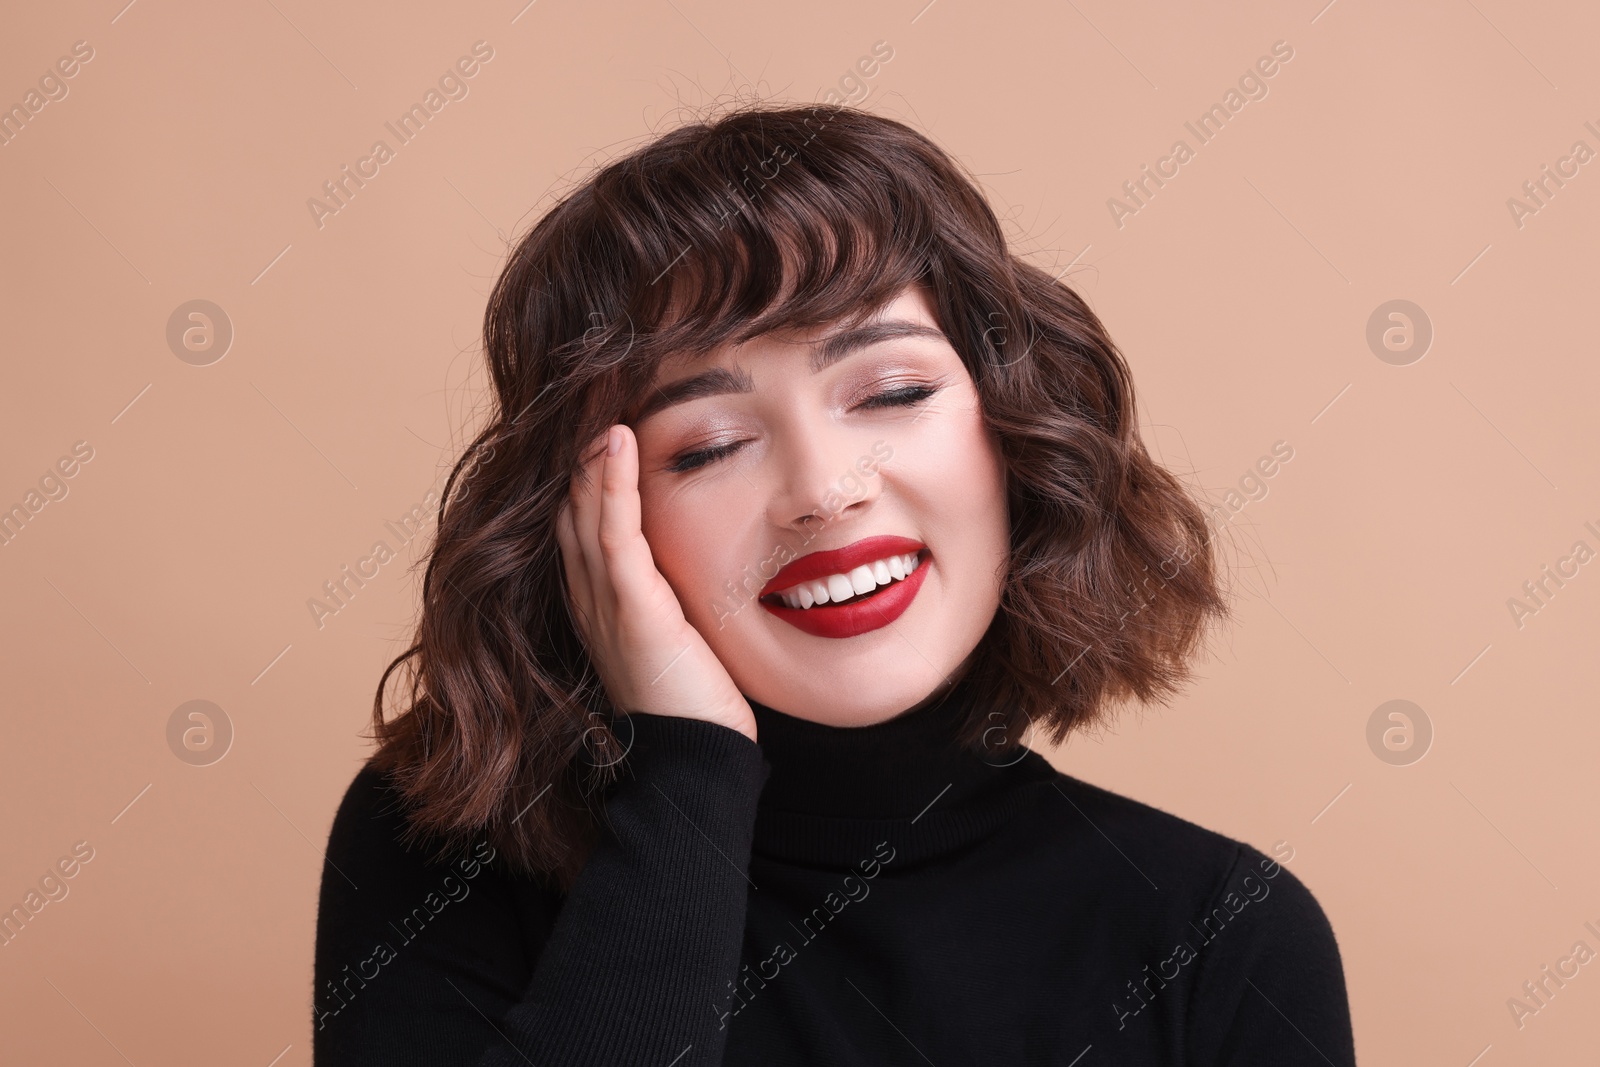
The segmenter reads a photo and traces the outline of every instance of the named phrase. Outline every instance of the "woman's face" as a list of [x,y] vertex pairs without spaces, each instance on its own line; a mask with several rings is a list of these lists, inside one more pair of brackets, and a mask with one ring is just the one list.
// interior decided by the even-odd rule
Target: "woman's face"
[[[960,358],[941,332],[924,290],[910,286],[863,327],[855,345],[835,328],[798,335],[770,335],[662,366],[650,406],[634,426],[640,449],[641,526],[660,571],[675,591],[685,613],[747,697],[800,718],[841,726],[867,725],[923,705],[959,674],[993,619],[1009,554],[1009,522],[999,445],[983,424],[976,389]],[[908,573],[900,564],[914,552],[917,566]],[[713,377],[687,389],[683,384],[710,372]]]

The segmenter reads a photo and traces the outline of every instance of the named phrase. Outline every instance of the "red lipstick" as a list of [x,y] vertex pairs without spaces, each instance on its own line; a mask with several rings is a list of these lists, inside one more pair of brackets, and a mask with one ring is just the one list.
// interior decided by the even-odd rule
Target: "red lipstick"
[[805,609],[789,608],[781,602],[758,601],[765,610],[805,632],[816,636],[839,638],[854,636],[888,625],[909,607],[925,577],[929,564],[925,545],[913,539],[891,535],[882,535],[867,538],[839,549],[811,553],[787,564],[762,588],[762,598],[802,583],[836,574],[847,574],[856,568],[893,555],[919,553],[916,569],[905,577],[877,590],[866,599],[842,605],[828,604]]

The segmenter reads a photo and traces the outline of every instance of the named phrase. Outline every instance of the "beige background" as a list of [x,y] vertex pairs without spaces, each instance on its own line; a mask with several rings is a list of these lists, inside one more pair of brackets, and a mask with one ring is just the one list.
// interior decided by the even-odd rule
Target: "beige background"
[[[482,409],[479,323],[505,244],[590,167],[672,125],[678,105],[701,106],[753,82],[760,96],[819,101],[881,39],[895,51],[857,98],[928,133],[979,174],[1021,251],[1080,286],[1132,360],[1150,446],[1217,503],[1280,440],[1295,454],[1228,523],[1240,611],[1183,699],[1052,754],[1063,769],[1266,848],[1281,840],[1331,917],[1344,954],[1361,1062],[1501,1065],[1593,1062],[1600,1009],[1600,963],[1591,963],[1519,1030],[1506,1001],[1600,926],[1595,638],[1600,617],[1600,564],[1588,563],[1519,627],[1507,602],[1581,540],[1600,551],[1593,310],[1600,162],[1590,162],[1519,228],[1506,201],[1600,125],[1593,5],[1486,0],[1189,4],[903,2],[760,7],[711,0],[332,7],[300,0],[222,5],[116,1],[12,6],[0,37],[0,103],[18,102],[81,39],[95,54],[0,153],[4,390],[0,397],[0,508],[19,503],[79,440],[94,454],[0,553],[2,906],[16,905],[79,840],[95,854],[0,954],[0,1038],[6,1063],[299,1065],[310,1063],[310,967],[321,846],[338,800],[366,750],[360,738],[380,668],[404,646],[419,579],[413,545],[319,629],[306,604],[437,486]],[[320,229],[305,205],[396,118],[480,39],[495,51],[456,99]],[[224,359],[201,367],[179,360],[166,342],[168,316],[192,298],[219,304],[236,332]],[[1403,367],[1379,360],[1365,339],[1368,316],[1393,298],[1416,302],[1436,332],[1426,356]],[[190,766],[168,749],[167,720],[190,699],[215,701],[236,731],[225,759]],[[1425,759],[1393,766],[1368,747],[1368,717],[1391,698],[1415,701],[1435,731]],[[1295,53],[1209,145],[1184,130],[1280,39]],[[1120,228],[1106,202],[1182,136],[1196,155]]]

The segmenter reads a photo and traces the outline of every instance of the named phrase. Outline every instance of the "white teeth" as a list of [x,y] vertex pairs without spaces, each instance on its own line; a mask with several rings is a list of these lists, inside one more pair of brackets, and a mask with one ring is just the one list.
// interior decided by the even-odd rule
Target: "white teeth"
[[803,609],[846,599],[905,578],[919,566],[919,553],[907,553],[888,557],[854,568],[847,574],[837,574],[801,583],[777,594],[784,604],[790,608]]

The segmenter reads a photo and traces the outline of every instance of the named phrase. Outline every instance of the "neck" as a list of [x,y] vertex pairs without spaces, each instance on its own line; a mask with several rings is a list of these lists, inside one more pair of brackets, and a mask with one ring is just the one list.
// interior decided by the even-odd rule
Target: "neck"
[[889,840],[904,853],[932,854],[991,830],[993,815],[1015,801],[1016,787],[1055,773],[1047,761],[1032,752],[1014,750],[987,758],[960,743],[957,736],[974,709],[969,686],[960,682],[894,717],[867,726],[847,727],[818,723],[751,701],[759,744],[771,770],[759,802],[756,850],[787,859],[845,864],[869,856],[878,840]]
[[951,689],[890,718],[867,726],[835,726],[800,718],[753,701],[758,741],[772,770],[760,802],[771,809],[830,816],[913,817],[957,778],[967,781],[985,778],[995,769],[958,746],[956,734],[968,711],[960,689]]

